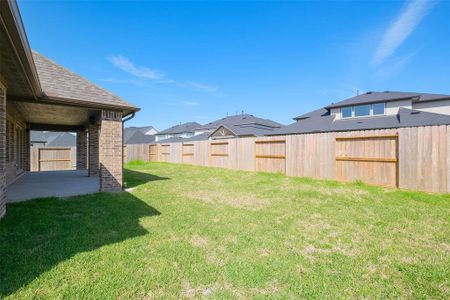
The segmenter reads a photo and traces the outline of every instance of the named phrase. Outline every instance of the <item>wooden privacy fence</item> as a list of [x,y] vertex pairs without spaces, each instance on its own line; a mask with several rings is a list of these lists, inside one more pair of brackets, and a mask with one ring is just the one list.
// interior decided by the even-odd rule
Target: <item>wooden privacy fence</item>
[[76,168],[76,154],[75,147],[31,147],[30,156],[30,167],[31,171],[44,171],[67,170],[72,170]]
[[147,149],[153,148],[153,157],[143,150],[137,159],[218,167],[250,171],[278,172],[291,176],[306,177],[344,181],[352,181],[359,180],[371,184],[417,190],[446,193],[450,192],[450,125],[435,126],[343,132],[333,132],[267,137],[255,137],[193,142],[146,145]]

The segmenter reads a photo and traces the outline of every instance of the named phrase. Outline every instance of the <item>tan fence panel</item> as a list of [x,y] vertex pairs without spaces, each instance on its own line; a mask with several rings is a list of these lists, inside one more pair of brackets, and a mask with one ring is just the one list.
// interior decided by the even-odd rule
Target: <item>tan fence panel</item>
[[149,146],[148,144],[149,152],[149,161],[158,161],[158,145],[156,144],[150,144]]
[[38,171],[39,169],[39,151],[39,147],[31,147],[30,152],[30,171]]
[[176,163],[182,163],[182,143],[171,143],[170,148],[169,162]]
[[124,155],[124,161],[127,162],[134,160],[138,160],[149,161],[149,149],[148,144],[126,144],[124,148],[124,153],[127,152]]
[[249,137],[247,138],[241,138],[235,139],[236,147],[236,168],[240,170],[249,171],[254,171],[255,169],[254,162],[255,164],[254,155],[254,143],[257,138]]
[[398,135],[385,135],[381,134],[375,135],[366,135],[362,134],[358,136],[340,136],[336,137],[335,153],[336,167],[336,179],[340,181],[351,181],[360,180],[371,184],[394,187],[398,187],[398,162],[397,147]]
[[160,161],[165,162],[170,162],[171,149],[171,145],[173,144],[161,144],[160,147],[161,148],[160,155]]
[[289,176],[293,176],[308,177],[322,179],[334,179],[334,133],[319,133],[317,134],[312,134],[294,135],[286,136],[286,174]]
[[211,141],[210,144],[210,166],[217,167],[228,168],[229,166],[229,154],[228,150],[229,146],[229,142],[225,140],[223,141]]
[[194,144],[193,149],[194,154],[192,164],[200,166],[209,166],[209,141],[194,141],[193,144]]
[[450,126],[444,125],[440,126],[402,128],[398,129],[399,133],[399,187],[408,189],[429,191],[432,192],[450,192]]
[[195,152],[195,147],[193,143],[183,143],[182,146],[182,163],[185,164],[194,164],[195,160],[195,156],[194,158]]
[[72,170],[76,168],[74,168],[72,152],[73,152],[71,147],[66,147],[62,148],[58,147],[43,147],[37,148],[38,154],[38,166],[37,171],[44,171],[67,170]]
[[268,138],[260,139],[256,140],[254,145],[255,149],[255,171],[270,172],[282,173],[285,174],[286,170],[285,168],[286,164],[286,142],[284,138]]

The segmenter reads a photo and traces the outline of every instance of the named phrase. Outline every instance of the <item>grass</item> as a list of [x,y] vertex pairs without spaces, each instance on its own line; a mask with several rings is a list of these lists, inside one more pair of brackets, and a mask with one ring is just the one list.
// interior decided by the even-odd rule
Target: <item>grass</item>
[[450,196],[392,190],[367,186],[361,183],[347,184],[301,178],[291,178],[276,174],[258,174],[236,171],[159,163],[134,162],[127,165],[126,182],[131,191],[117,194],[98,194],[67,199],[40,199],[7,206],[7,215],[0,223],[0,298],[166,298],[399,298],[449,298],[450,258]]

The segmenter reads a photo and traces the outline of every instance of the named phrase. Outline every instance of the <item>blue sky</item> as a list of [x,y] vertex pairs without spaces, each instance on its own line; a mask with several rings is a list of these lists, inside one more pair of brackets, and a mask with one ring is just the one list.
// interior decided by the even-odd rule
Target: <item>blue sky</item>
[[195,121],[202,123],[242,111],[287,124],[292,122],[291,118],[301,114],[365,91],[414,91],[450,94],[450,1],[326,2],[240,2],[191,2],[97,1],[67,2],[19,1],[22,16],[32,48],[48,57],[142,108],[135,118],[128,125],[153,125],[160,130],[180,122]]

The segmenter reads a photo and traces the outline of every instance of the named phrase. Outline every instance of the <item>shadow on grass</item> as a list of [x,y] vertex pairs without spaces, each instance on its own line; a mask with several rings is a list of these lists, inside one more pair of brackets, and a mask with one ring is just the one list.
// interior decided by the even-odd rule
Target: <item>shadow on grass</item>
[[54,198],[48,198],[7,205],[7,214],[0,222],[0,298],[13,293],[56,265],[79,253],[93,250],[106,245],[120,242],[135,237],[150,234],[139,223],[139,218],[160,215],[158,211],[129,193],[124,192],[115,194],[100,193],[91,195],[75,197],[65,200]]
[[133,188],[143,184],[145,184],[149,182],[163,180],[170,180],[170,178],[164,177],[162,177],[155,175],[147,173],[135,171],[129,169],[125,169],[124,171],[125,179],[125,187],[128,188]]

